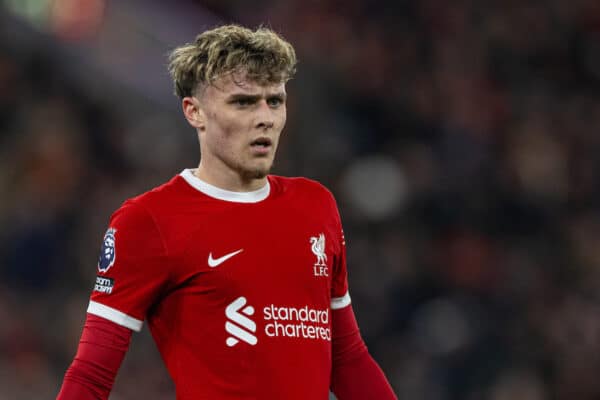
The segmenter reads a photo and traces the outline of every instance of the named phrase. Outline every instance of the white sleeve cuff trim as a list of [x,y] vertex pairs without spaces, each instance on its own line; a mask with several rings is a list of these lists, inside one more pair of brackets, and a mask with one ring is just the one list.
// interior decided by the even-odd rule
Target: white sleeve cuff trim
[[90,301],[87,312],[104,318],[109,320],[117,324],[128,328],[137,332],[141,330],[143,322],[115,309],[97,302]]
[[345,307],[351,304],[351,299],[348,291],[344,296],[331,299],[331,309],[334,310],[340,309]]

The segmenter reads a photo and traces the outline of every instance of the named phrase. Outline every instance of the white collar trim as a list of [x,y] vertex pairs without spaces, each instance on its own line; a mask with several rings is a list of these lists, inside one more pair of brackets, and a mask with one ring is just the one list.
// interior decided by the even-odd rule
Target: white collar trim
[[184,169],[179,175],[191,186],[201,192],[211,197],[225,201],[243,203],[257,203],[267,198],[270,192],[270,186],[269,181],[261,188],[257,190],[248,192],[236,192],[222,189],[207,183],[195,176],[192,169]]

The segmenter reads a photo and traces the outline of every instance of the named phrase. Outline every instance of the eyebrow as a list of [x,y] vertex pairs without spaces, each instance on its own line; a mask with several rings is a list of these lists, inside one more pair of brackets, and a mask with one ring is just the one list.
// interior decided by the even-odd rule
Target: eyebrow
[[[234,93],[228,97],[228,101],[234,101],[242,99],[244,100],[248,100],[257,101],[261,99],[263,95],[254,94]],[[267,93],[266,98],[272,98],[274,97],[282,99],[286,99],[286,93],[282,92],[277,92],[275,93],[268,94]]]
[[283,99],[285,99],[287,96],[288,95],[284,92],[275,92],[277,93],[272,93],[266,96],[270,98],[274,97],[277,97]]
[[261,99],[261,95],[246,94],[240,93],[236,93],[238,94],[233,94],[228,97],[227,99],[228,101],[245,100],[250,100],[255,102]]

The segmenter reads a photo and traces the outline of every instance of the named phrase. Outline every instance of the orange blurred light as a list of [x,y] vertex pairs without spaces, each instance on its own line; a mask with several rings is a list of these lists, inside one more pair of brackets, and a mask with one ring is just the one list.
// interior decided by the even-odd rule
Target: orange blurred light
[[56,35],[65,40],[74,41],[80,41],[92,37],[99,31],[105,15],[106,4],[106,0],[54,0],[51,9],[51,25],[52,29]]

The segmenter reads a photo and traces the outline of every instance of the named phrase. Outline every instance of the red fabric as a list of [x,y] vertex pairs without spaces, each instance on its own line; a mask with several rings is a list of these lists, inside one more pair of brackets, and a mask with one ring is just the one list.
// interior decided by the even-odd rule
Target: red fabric
[[62,388],[56,400],[103,400],[107,399],[112,388],[115,377],[124,357],[129,345],[132,333],[130,329],[123,327],[105,319],[94,315],[88,314],[75,358],[65,375]]
[[332,368],[331,387],[338,400],[363,400],[367,399],[388,400],[397,399],[389,383],[380,368],[370,355],[365,344],[360,335],[359,329],[351,306],[332,311]]
[[[92,293],[92,313],[116,322],[123,321],[136,326],[145,320],[174,382],[178,399],[238,400],[243,399],[327,400],[329,395],[331,362],[331,300],[338,302],[347,292],[346,268],[341,224],[333,195],[319,184],[306,179],[269,176],[269,194],[264,200],[251,203],[235,202],[242,194],[225,199],[216,197],[214,192],[200,190],[197,180],[188,169],[187,175],[179,176],[162,186],[126,202],[112,217],[109,226],[113,235],[105,240],[98,272],[101,281],[111,281],[110,290],[100,284]],[[212,261],[234,254],[215,266]]]
[[[269,176],[270,191],[264,200],[250,203],[236,202],[239,197],[208,190],[188,170],[168,183],[127,202],[112,216],[98,264],[99,278],[92,294],[90,313],[137,330],[145,319],[174,383],[178,400],[238,400],[243,399],[328,400],[331,386],[332,350],[332,314],[345,315],[351,309],[333,311],[330,307],[345,304],[347,289],[345,245],[339,214],[333,195],[314,181]],[[375,398],[372,393],[391,393],[387,383],[360,339],[354,318],[351,313],[348,318],[336,318],[334,387],[342,400]],[[106,399],[131,334],[126,330],[127,335],[107,342],[122,345],[111,349],[104,340],[82,340],[77,359],[65,378],[65,387],[59,399]],[[210,260],[223,259],[217,266]]]

